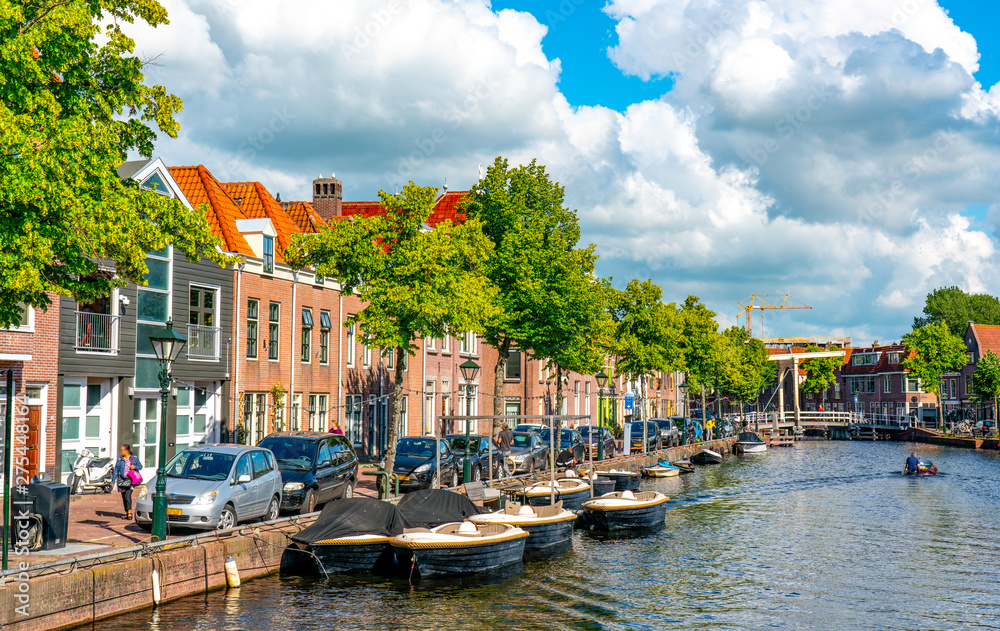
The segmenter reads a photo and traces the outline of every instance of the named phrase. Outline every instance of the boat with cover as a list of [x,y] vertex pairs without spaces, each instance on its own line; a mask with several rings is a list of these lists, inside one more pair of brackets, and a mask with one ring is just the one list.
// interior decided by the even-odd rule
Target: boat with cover
[[524,555],[525,543],[530,535],[527,531],[509,524],[477,524],[470,521],[464,521],[445,524],[431,529],[408,529],[390,540],[399,565],[403,569],[409,568],[411,574],[422,578],[438,576],[459,576],[488,572],[521,563]]
[[608,471],[598,471],[599,475],[615,480],[616,484],[615,491],[622,491],[629,490],[633,491],[638,490],[640,483],[640,476],[638,472],[621,469],[612,469]]
[[609,494],[584,502],[584,512],[581,518],[586,524],[585,528],[610,533],[638,531],[655,531],[665,526],[666,503],[669,498],[662,493],[654,492],[640,492],[624,491]]
[[471,516],[468,520],[478,525],[485,524],[504,524],[518,527],[528,532],[530,536],[526,539],[524,551],[526,559],[538,558],[565,551],[572,547],[572,533],[578,514],[564,508],[561,501],[548,506],[533,506],[510,503],[502,511]]
[[904,468],[903,475],[914,475],[921,476],[938,475],[938,469],[932,462],[920,460],[916,471]]
[[734,448],[737,453],[749,454],[750,453],[762,453],[767,451],[768,447],[764,439],[754,432],[747,431],[739,434],[735,443]]
[[591,488],[588,481],[578,478],[563,478],[553,481],[542,481],[527,486],[516,495],[526,498],[526,503],[532,506],[545,506],[560,501],[565,509],[573,511],[580,510],[583,502],[591,497]]
[[686,474],[693,473],[695,468],[693,463],[687,460],[678,461],[670,462],[671,465],[679,469],[680,474]]
[[395,558],[390,543],[392,537],[403,533],[404,521],[395,505],[371,498],[356,497],[328,503],[312,525],[291,536],[293,541],[311,551],[326,573],[366,573],[391,574],[395,565]]
[[643,469],[643,474],[648,477],[655,478],[661,478],[674,477],[680,475],[680,469],[665,462],[661,462],[657,464]]
[[723,462],[723,456],[719,453],[709,449],[701,449],[691,457],[691,462],[698,464],[719,464]]

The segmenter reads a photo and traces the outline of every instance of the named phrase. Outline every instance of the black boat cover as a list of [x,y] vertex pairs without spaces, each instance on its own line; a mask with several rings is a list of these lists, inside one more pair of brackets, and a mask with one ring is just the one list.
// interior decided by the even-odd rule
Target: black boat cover
[[396,504],[406,528],[432,528],[446,523],[462,521],[470,516],[486,512],[478,507],[464,495],[450,491],[438,489],[429,489],[411,492],[403,496]]
[[746,443],[763,443],[764,441],[760,436],[755,433],[751,432],[741,432],[737,437],[737,442]]
[[328,503],[313,524],[292,536],[291,539],[299,543],[309,544],[334,538],[364,535],[395,536],[403,532],[404,522],[398,508],[391,503],[370,498],[357,497]]

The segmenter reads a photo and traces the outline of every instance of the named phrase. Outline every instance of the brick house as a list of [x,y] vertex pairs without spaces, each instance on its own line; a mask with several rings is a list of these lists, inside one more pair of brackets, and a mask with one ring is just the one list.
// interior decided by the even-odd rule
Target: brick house
[[949,399],[948,403],[953,406],[950,411],[962,410],[964,417],[970,420],[995,419],[997,416],[993,401],[977,403],[973,389],[974,373],[979,361],[990,350],[1000,356],[1000,326],[978,324],[970,322],[964,334],[964,339],[968,355],[968,363],[956,374],[947,376],[945,389]]

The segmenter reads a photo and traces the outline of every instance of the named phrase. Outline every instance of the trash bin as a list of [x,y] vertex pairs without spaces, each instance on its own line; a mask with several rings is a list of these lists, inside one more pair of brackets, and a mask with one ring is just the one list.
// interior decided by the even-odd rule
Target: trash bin
[[16,537],[19,516],[24,512],[38,516],[42,526],[41,550],[50,550],[64,548],[66,544],[68,529],[70,486],[39,478],[43,476],[36,476],[32,483],[12,489],[12,502],[11,511],[13,526],[11,530],[12,542]]

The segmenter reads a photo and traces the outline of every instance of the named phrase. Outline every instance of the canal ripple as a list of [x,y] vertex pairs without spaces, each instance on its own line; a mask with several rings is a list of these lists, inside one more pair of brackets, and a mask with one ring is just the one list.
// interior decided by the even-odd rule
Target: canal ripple
[[[409,586],[404,582],[349,579],[275,578],[248,582],[238,591],[184,599],[157,609],[123,616],[96,625],[96,629],[234,629],[540,629],[619,630],[780,628],[785,629],[1000,629],[1000,457],[992,453],[891,443],[803,442],[793,448],[775,449],[763,455],[729,459],[717,467],[699,467],[695,474],[643,483],[671,496],[666,531],[640,539],[608,541],[577,533],[573,552],[557,560],[529,564],[521,575],[487,582]],[[898,472],[911,449],[936,462],[943,475],[932,478],[903,477]]]

